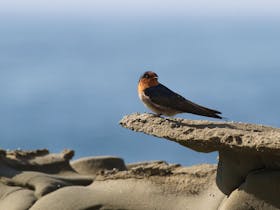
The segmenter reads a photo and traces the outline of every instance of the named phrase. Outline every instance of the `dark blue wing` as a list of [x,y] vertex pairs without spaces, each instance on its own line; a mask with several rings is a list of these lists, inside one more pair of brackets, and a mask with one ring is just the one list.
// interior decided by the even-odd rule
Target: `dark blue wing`
[[180,95],[174,92],[168,88],[161,84],[159,84],[159,85],[144,89],[144,94],[149,97],[150,100],[154,103],[164,107],[168,107],[177,110],[190,113],[206,116],[217,118],[222,118],[216,114],[221,114],[221,112],[204,107],[194,103],[186,99]]

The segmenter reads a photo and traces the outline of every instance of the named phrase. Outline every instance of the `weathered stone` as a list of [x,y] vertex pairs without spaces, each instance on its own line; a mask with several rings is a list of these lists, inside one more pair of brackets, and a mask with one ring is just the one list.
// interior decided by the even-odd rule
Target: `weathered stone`
[[74,154],[72,150],[65,150],[64,152],[57,154],[49,154],[48,150],[25,151],[17,150],[16,151],[2,152],[0,156],[0,183],[3,184],[0,190],[6,190],[5,186],[16,186],[20,187],[21,192],[28,193],[32,192],[32,195],[37,198],[39,198],[47,194],[65,186],[78,185],[87,185],[91,184],[93,180],[91,177],[83,176],[75,172],[71,167],[69,163],[69,160]]
[[[242,123],[228,122],[215,122],[196,120],[190,120],[175,118],[162,118],[152,114],[140,114],[136,113],[124,117],[119,123],[124,127],[136,131],[141,132],[161,138],[164,138],[178,143],[184,146],[200,152],[206,152],[219,151],[219,161],[217,171],[216,184],[223,193],[230,196],[228,200],[222,204],[222,209],[259,209],[262,205],[268,208],[279,207],[278,196],[274,196],[280,194],[280,190],[278,182],[276,178],[267,179],[268,176],[253,176],[254,172],[262,169],[265,171],[274,169],[278,174],[280,170],[280,129],[265,126]],[[257,179],[259,188],[255,188],[253,184],[249,184],[252,179]],[[271,192],[267,186],[274,187],[275,190]],[[249,205],[245,198],[252,201]],[[253,206],[252,202],[253,199],[255,203]],[[245,191],[240,189],[246,189]]]
[[198,120],[191,120],[175,118],[162,118],[152,114],[140,114],[136,113],[124,117],[120,122],[123,127],[128,128],[134,131],[141,132],[161,138],[164,138],[173,141],[197,151],[202,152],[210,152],[224,150],[230,150],[272,155],[280,156],[280,129],[259,125],[230,122],[217,122]]
[[46,149],[40,149],[42,150],[27,151],[17,150],[13,151],[9,151],[4,154],[0,155],[0,160],[8,165],[13,166],[13,167],[18,169],[19,170],[28,170],[44,172],[53,173],[57,173],[64,170],[71,170],[71,168],[69,164],[69,160],[74,156],[74,151],[72,150],[65,150],[61,153],[55,154],[50,154],[48,150]]
[[[221,202],[225,196],[218,188],[215,183],[216,171],[216,165],[199,165],[191,167],[182,167],[178,164],[169,164],[164,161],[156,161],[150,162],[129,164],[127,169],[122,158],[114,157],[93,157],[83,158],[74,162],[75,167],[80,170],[73,170],[67,158],[63,154],[50,154],[45,150],[36,151],[20,151],[4,152],[0,154],[1,159],[0,164],[0,209],[5,209],[24,210],[29,209],[34,210],[38,209],[42,210],[46,209],[59,210],[63,209],[67,210],[110,209],[161,209],[165,210],[170,209],[217,209]],[[92,176],[83,176],[76,172],[89,174]],[[54,169],[60,165],[62,168]],[[31,172],[30,169],[37,169]],[[53,157],[53,163],[50,157]]]
[[116,170],[121,171],[126,170],[126,167],[124,162],[122,158],[117,157],[107,156],[101,156],[97,157],[92,157],[82,158],[71,162],[71,166],[80,174],[87,175],[96,175],[96,174],[106,170]]
[[200,165],[192,167],[181,167],[177,165],[170,165],[166,163],[146,163],[142,165],[139,164],[130,170],[126,171],[116,171],[98,176],[92,184],[86,187],[66,187],[58,190],[53,193],[47,195],[34,204],[31,210],[40,210],[47,206],[51,209],[61,209],[70,210],[75,209],[79,210],[90,209],[130,209],[134,210],[153,209],[158,209],[167,210],[174,209],[178,210],[191,209],[217,209],[225,195],[219,191],[215,184],[216,166],[212,165]]
[[14,186],[10,186],[0,183],[0,209],[7,210],[28,210],[35,203],[37,199],[32,190],[21,188],[23,187]]
[[157,209],[167,210],[172,209],[222,210],[229,209],[233,210],[262,209],[280,209],[279,197],[280,189],[279,129],[256,125],[228,122],[221,122],[199,121],[179,119],[165,119],[149,114],[133,114],[124,118],[121,123],[124,127],[174,141],[184,146],[203,152],[219,151],[219,161],[218,166],[205,164],[188,167],[183,167],[178,164],[169,164],[164,161],[155,161],[129,164],[125,166],[123,159],[116,157],[92,157],[84,158],[68,163],[74,154],[73,150],[67,150],[59,154],[50,154],[47,150],[25,151],[8,151],[0,150],[0,209],[24,210],[28,209],[35,210],[51,209],[55,210],[124,209],[142,210]]
[[217,184],[220,189],[226,194],[229,195],[232,191],[240,186],[244,181],[248,174],[252,171],[257,170],[264,167],[264,164],[261,158],[257,154],[245,153],[234,151],[229,151],[225,150],[227,151],[219,151],[219,160],[217,172]]
[[231,193],[229,197],[223,201],[220,207],[220,210],[229,210],[227,209],[236,210],[261,209],[269,210],[273,210],[280,209],[280,202],[279,198],[280,186],[280,171],[276,170],[263,169],[263,170],[256,171],[248,174],[244,183]]

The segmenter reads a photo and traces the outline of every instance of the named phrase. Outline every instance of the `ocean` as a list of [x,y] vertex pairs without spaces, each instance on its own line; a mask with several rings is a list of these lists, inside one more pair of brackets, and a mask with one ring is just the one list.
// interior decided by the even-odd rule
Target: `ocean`
[[[0,19],[0,131],[1,149],[30,149],[47,148],[52,152],[59,152],[65,148],[73,149],[76,153],[75,158],[87,156],[110,155],[122,157],[127,163],[150,160],[165,160],[171,163],[186,165],[217,162],[217,153],[198,153],[172,142],[124,129],[117,123],[124,115],[136,112],[149,112],[138,99],[137,90],[137,83],[140,76],[144,71],[151,70],[158,74],[160,82],[189,99],[204,106],[221,111],[230,121],[256,123],[280,127],[280,121],[278,117],[280,103],[279,95],[280,61],[279,57],[280,47],[280,29],[278,20],[263,19],[183,18],[150,19],[146,18],[131,19],[89,18],[24,18]],[[186,114],[176,116],[188,119],[208,119],[208,118]]]

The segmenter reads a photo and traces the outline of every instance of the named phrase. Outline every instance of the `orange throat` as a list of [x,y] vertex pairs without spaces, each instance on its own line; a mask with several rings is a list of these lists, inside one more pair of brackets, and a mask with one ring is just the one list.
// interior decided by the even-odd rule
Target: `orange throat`
[[138,93],[140,94],[147,88],[154,87],[152,86],[156,86],[160,83],[156,80],[158,79],[153,78],[155,79],[149,79],[144,78],[140,79],[140,80],[138,84]]

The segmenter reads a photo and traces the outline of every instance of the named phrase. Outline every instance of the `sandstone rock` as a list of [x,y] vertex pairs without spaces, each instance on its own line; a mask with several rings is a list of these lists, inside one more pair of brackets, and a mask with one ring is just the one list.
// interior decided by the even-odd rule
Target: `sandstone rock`
[[87,175],[96,175],[96,174],[106,170],[116,170],[121,171],[126,170],[126,167],[124,162],[123,159],[117,157],[107,156],[101,156],[97,157],[92,157],[82,158],[71,162],[71,166],[80,174]]
[[[228,122],[216,122],[197,120],[190,120],[175,118],[162,118],[152,114],[140,114],[136,113],[124,117],[119,123],[124,127],[136,131],[141,132],[161,138],[164,138],[178,143],[184,146],[200,152],[206,152],[219,151],[219,161],[217,171],[216,184],[223,193],[230,196],[221,205],[220,209],[262,209],[263,206],[268,209],[279,208],[280,204],[279,196],[280,190],[278,187],[280,183],[277,178],[270,178],[271,174],[270,170],[276,170],[278,175],[280,167],[280,129],[265,126],[242,123]],[[261,176],[251,175],[260,170],[267,176]],[[270,191],[270,186],[274,189]]]
[[[65,156],[65,152],[58,154],[51,154],[46,150],[39,150],[35,151],[22,151],[0,152],[0,209],[23,210],[31,209],[32,210],[63,210],[114,209],[164,209],[217,209],[225,196],[218,188],[215,183],[216,171],[216,165],[199,165],[191,167],[182,167],[178,164],[169,164],[164,161],[158,161],[130,164],[126,167],[123,160],[117,157],[93,157],[83,158],[75,161],[71,164],[77,169],[74,171],[69,163],[70,156]],[[85,176],[78,173],[89,174],[91,176]],[[62,168],[54,168],[60,166]]]
[[215,122],[200,120],[191,120],[176,118],[162,118],[152,114],[143,114],[135,113],[124,117],[120,122],[123,127],[128,128],[134,131],[141,132],[161,138],[164,138],[173,141],[197,151],[202,152],[209,152],[225,150],[231,150],[255,153],[259,154],[278,155],[280,150],[280,129],[259,125],[241,123],[227,122]]
[[58,154],[51,154],[46,150],[27,151],[15,150],[17,151],[1,152],[0,153],[0,209],[29,209],[37,199],[47,194],[65,186],[81,185],[89,185],[94,180],[90,177],[84,176],[77,173],[70,167],[69,160],[73,155],[73,151],[68,150]]
[[229,151],[225,150],[226,151],[219,151],[219,160],[217,172],[218,175],[216,180],[218,186],[224,193],[228,195],[234,190],[240,186],[244,181],[248,174],[252,171],[260,169],[264,167],[264,163],[261,159],[261,157],[254,153],[253,154],[249,154],[242,152],[233,151]]
[[20,187],[4,185],[5,184],[0,183],[0,209],[7,210],[28,210],[36,201],[37,200],[32,190],[26,189],[24,189]]
[[64,170],[71,170],[71,168],[69,164],[69,160],[74,156],[74,151],[72,150],[65,150],[61,153],[57,154],[50,154],[48,150],[46,149],[40,149],[42,150],[26,151],[18,150],[5,152],[1,154],[0,155],[0,159],[7,164],[16,168],[19,170],[28,170],[45,172],[45,171],[49,173],[56,173],[60,172]]
[[168,139],[195,150],[204,152],[219,151],[219,166],[206,164],[189,167],[183,167],[178,164],[169,164],[164,161],[154,161],[126,164],[121,158],[108,156],[82,158],[74,161],[70,164],[70,160],[75,153],[70,149],[58,154],[50,154],[48,150],[23,151],[19,150],[11,151],[0,150],[0,209],[23,210],[53,210],[126,209],[142,210],[159,209],[164,210],[177,209],[215,210],[280,209],[280,186],[279,129],[256,125],[228,122],[195,121],[180,119],[165,119],[149,114],[133,114],[124,118],[120,123],[125,127],[159,137]]
[[248,174],[244,183],[231,193],[229,197],[220,205],[220,210],[229,210],[227,209],[236,210],[261,209],[269,210],[273,210],[280,209],[279,195],[280,189],[280,170],[271,170],[265,169],[267,170],[262,170],[253,172]]
[[51,209],[77,210],[92,209],[132,209],[136,210],[151,209],[156,209],[167,210],[174,209],[178,210],[189,209],[217,209],[224,197],[215,184],[216,166],[210,165],[200,165],[192,167],[181,167],[178,165],[170,165],[166,163],[138,164],[130,170],[126,171],[113,171],[97,176],[95,181],[90,185],[86,187],[65,187],[45,196],[34,205],[31,210],[40,210],[47,206]]

